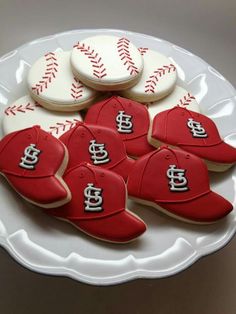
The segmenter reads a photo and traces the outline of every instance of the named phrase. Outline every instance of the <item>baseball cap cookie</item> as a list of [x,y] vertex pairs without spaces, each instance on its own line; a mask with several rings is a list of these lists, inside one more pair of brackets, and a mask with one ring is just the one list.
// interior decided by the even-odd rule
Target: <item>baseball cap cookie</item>
[[146,226],[142,220],[127,210],[126,209],[126,187],[123,178],[111,171],[85,163],[81,164],[68,170],[64,176],[64,180],[71,190],[72,198],[70,202],[62,207],[48,211],[47,213],[70,222],[76,227],[85,233],[98,239],[110,242],[123,243],[129,242],[135,239],[145,232]]
[[217,128],[214,122],[205,115],[191,111],[185,108],[175,107],[174,108],[164,111],[156,115],[153,121],[152,127],[148,136],[151,144],[158,146],[162,143],[165,143],[169,145],[176,146],[205,160],[209,170],[214,171],[224,171],[230,168],[236,161],[236,149],[223,141],[220,136]]
[[213,192],[210,188],[207,168],[204,162],[198,157],[178,149],[172,149],[168,147],[161,147],[155,151],[144,156],[137,160],[129,176],[127,185],[129,196],[138,202],[148,205],[157,209],[174,218],[193,223],[206,224],[213,223],[226,216],[233,208],[232,204],[221,196]]
[[71,70],[70,59],[71,51],[61,51],[59,52],[49,52],[35,62],[30,69],[28,76],[28,88],[31,95],[34,99],[44,107],[50,110],[61,111],[74,111],[84,109],[90,105],[98,95],[98,93],[84,85],[81,81],[74,76]]
[[108,99],[99,102],[93,105],[88,111],[85,118],[85,122],[88,123],[100,125],[113,129],[117,132],[124,143],[126,148],[127,154],[133,157],[139,157],[154,150],[153,146],[148,143],[147,137],[148,131],[150,127],[150,120],[148,111],[145,105],[139,103],[132,100],[117,96],[113,96]]
[[136,84],[140,77],[143,69],[143,59],[138,49],[132,44],[128,38],[109,35],[98,35],[96,36],[90,37],[83,40],[74,45],[71,56],[71,63],[73,72],[77,78],[89,86],[97,90],[106,91],[122,90],[130,87]]
[[169,95],[162,99],[158,101],[152,102],[147,104],[148,111],[151,119],[152,119],[159,113],[177,106],[183,107],[196,112],[200,112],[200,107],[194,96],[193,96],[191,92],[180,86],[176,85],[174,89]]
[[177,73],[175,65],[171,62],[169,58],[158,52],[152,50],[148,48],[139,48],[140,53],[143,57],[144,65],[143,71],[140,79],[137,84],[130,88],[125,90],[120,93],[123,96],[137,101],[144,102],[151,102],[156,101],[166,96],[171,93],[175,86],[177,77]]
[[5,136],[0,142],[0,172],[7,180],[12,187],[24,198],[30,202],[39,206],[47,208],[60,206],[71,200],[71,195],[69,190],[62,177],[66,168],[68,160],[67,148],[57,139],[43,130],[38,126],[29,128],[11,133]]
[[61,136],[60,139],[68,149],[69,157],[68,169],[73,167],[83,162],[87,162],[100,167],[111,170],[122,176],[125,181],[127,180],[127,176],[135,161],[127,156],[124,144],[117,133],[113,130],[105,127],[89,124],[78,123],[75,127]]
[[79,121],[82,121],[82,117],[79,112],[62,112],[50,111],[44,108],[38,103],[34,100],[28,95],[26,95],[18,99],[11,104],[4,112],[2,122],[2,127],[4,135],[8,134],[15,131],[24,129],[32,126],[33,125],[38,125],[44,130],[48,132],[57,138],[70,129]]

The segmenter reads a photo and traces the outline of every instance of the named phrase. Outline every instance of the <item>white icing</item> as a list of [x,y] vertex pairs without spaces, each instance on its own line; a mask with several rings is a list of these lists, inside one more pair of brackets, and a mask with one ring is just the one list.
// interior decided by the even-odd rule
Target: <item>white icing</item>
[[189,118],[187,124],[187,125],[189,128],[194,138],[195,137],[200,138],[204,138],[208,137],[208,136],[205,130],[202,126],[201,123],[196,121],[191,118]]
[[69,105],[83,103],[90,99],[94,98],[98,93],[87,87],[75,78],[71,70],[70,61],[71,51],[61,51],[53,53],[47,56],[43,56],[36,61],[32,66],[29,72],[28,77],[28,85],[29,91],[39,97],[46,102],[51,102],[60,105]]
[[181,192],[189,190],[188,189],[186,176],[185,178],[185,171],[186,170],[177,168],[176,165],[170,165],[168,170],[167,171],[167,176],[170,180],[169,181],[170,191],[177,192]]
[[117,131],[120,133],[132,133],[133,131],[133,127],[132,120],[131,122],[132,116],[130,115],[128,115],[124,112],[126,111],[119,111],[119,112],[116,118],[117,127]]
[[38,163],[39,159],[39,155],[41,152],[40,150],[36,148],[36,144],[31,144],[25,148],[24,152],[24,156],[22,158],[21,156],[21,161],[19,165],[21,167],[28,170],[33,170],[35,169],[35,165]]
[[54,136],[58,138],[64,133],[74,126],[78,121],[82,121],[82,118],[79,112],[74,113],[58,112],[54,111],[50,111],[42,107],[35,102],[31,97],[27,95],[16,100],[10,107],[6,108],[3,118],[2,123],[2,127],[4,135],[35,125],[40,125],[41,128],[49,132]]
[[173,89],[176,83],[177,75],[176,68],[169,58],[155,51],[146,48],[142,54],[143,56],[144,66],[141,78],[140,79],[137,84],[129,89],[123,91],[120,93],[124,96],[138,101],[147,102],[155,101],[169,94]]
[[87,38],[83,40],[74,46],[71,56],[71,63],[74,69],[82,76],[88,80],[98,83],[105,83],[109,84],[114,83],[120,83],[134,79],[143,69],[143,60],[138,50],[131,42],[116,36],[99,35]]
[[93,183],[88,183],[86,188],[84,190],[85,206],[84,210],[87,211],[93,212],[102,211],[103,209],[102,207],[103,199],[101,195],[102,193],[102,189],[100,188],[96,188]]
[[105,148],[105,144],[96,143],[96,140],[91,140],[90,142],[89,151],[90,155],[91,153],[91,158],[93,162],[94,165],[104,164],[109,162],[110,160],[108,157],[108,153]]
[[148,110],[151,118],[153,119],[155,115],[163,111],[173,108],[173,107],[178,105],[192,111],[199,112],[200,110],[199,106],[196,100],[192,94],[188,91],[180,86],[176,86],[174,90],[171,94],[164,98],[156,102],[149,104],[148,105]]

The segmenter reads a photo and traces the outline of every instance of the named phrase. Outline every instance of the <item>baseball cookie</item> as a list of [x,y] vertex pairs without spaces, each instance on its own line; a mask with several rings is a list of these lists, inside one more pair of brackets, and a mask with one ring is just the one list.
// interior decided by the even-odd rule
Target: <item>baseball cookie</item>
[[66,172],[64,179],[66,183],[71,191],[72,197],[71,201],[67,204],[57,209],[47,210],[47,214],[50,214],[56,217],[69,222],[77,228],[87,234],[98,239],[110,242],[124,243],[129,242],[135,239],[145,232],[146,226],[144,222],[126,209],[126,187],[122,177],[108,170],[93,166],[86,163],[82,163]]
[[131,43],[129,39],[122,37],[103,35],[97,35],[99,36],[90,37],[83,40],[75,45],[72,51],[71,58],[72,69],[76,77],[87,85],[97,90],[105,91],[122,90],[130,87],[137,83],[141,75],[143,68],[143,60],[141,55],[137,48]]
[[50,52],[37,60],[32,66],[28,75],[28,86],[31,96],[39,103],[47,109],[58,111],[74,111],[83,109],[90,105],[98,95],[97,92],[87,87],[78,79],[72,74],[70,63],[70,58],[71,52],[67,51],[62,51],[58,52]]
[[61,136],[60,139],[65,145],[69,153],[69,157],[68,170],[82,162],[87,162],[97,166],[111,170],[122,176],[126,182],[127,177],[135,161],[127,156],[124,144],[116,131],[105,127],[80,123],[78,123],[75,127]]
[[182,87],[176,85],[172,93],[170,94],[166,97],[156,102],[150,103],[148,105],[148,110],[151,118],[152,120],[155,116],[155,115],[161,112],[174,107],[177,106],[183,107],[193,111],[198,112],[200,111],[200,107],[195,98],[191,93]]
[[174,107],[174,108],[164,111],[156,115],[153,121],[152,127],[148,135],[149,142],[153,145],[157,147],[161,145],[162,142],[172,146],[176,146],[205,160],[209,170],[214,171],[224,171],[230,168],[236,161],[236,149],[223,141],[220,136],[217,128],[214,122],[205,115],[191,111],[185,108],[179,107]]
[[129,196],[137,202],[156,208],[162,212],[174,218],[194,223],[213,223],[226,216],[233,208],[232,204],[221,196],[215,193],[210,190],[208,172],[205,163],[198,157],[178,149],[172,149],[168,147],[162,147],[155,151],[144,156],[137,160],[129,176],[127,185]]
[[85,122],[88,123],[95,124],[107,127],[117,131],[124,143],[126,148],[127,154],[133,157],[138,157],[143,155],[155,149],[148,143],[147,136],[150,125],[150,121],[148,111],[145,105],[139,103],[128,99],[116,96],[112,96],[111,98],[99,102],[92,106],[88,111],[85,118]]
[[38,103],[29,96],[27,95],[17,100],[10,106],[4,111],[2,122],[2,127],[4,135],[8,134],[12,132],[30,127],[34,125],[40,125],[41,128],[56,137],[60,137],[64,133],[74,127],[77,122],[82,121],[82,118],[79,112],[73,113],[58,112],[54,111],[50,111],[44,108]]
[[163,55],[158,52],[151,50],[147,48],[139,48],[140,53],[143,57],[144,65],[143,71],[140,79],[137,84],[130,88],[125,90],[120,93],[123,96],[137,101],[144,102],[152,102],[162,98],[166,96],[171,93],[175,86],[177,77],[177,73],[176,68],[167,57]]
[[57,139],[43,130],[42,131],[39,126],[37,126],[14,132],[7,135],[0,141],[0,172],[7,180],[14,189],[24,198],[30,202],[39,206],[47,208],[60,206],[70,201],[71,195],[67,186],[62,177],[68,162],[68,156],[66,147]]

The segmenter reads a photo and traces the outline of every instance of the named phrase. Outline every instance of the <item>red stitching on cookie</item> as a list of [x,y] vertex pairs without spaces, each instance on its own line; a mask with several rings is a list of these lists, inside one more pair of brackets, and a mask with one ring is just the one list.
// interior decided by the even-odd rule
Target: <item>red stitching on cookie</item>
[[142,56],[150,49],[147,48],[141,47],[137,49],[140,51],[140,52]]
[[32,87],[32,90],[38,95],[43,92],[43,90],[48,88],[48,84],[51,83],[52,79],[56,77],[56,72],[58,72],[58,65],[57,60],[54,53],[52,52],[48,52],[50,53],[45,54],[46,67],[44,75],[39,82]]
[[180,99],[178,104],[176,105],[181,106],[187,106],[193,101],[191,100],[195,100],[195,97],[189,93],[186,95],[181,99]]
[[158,68],[158,69],[154,71],[152,75],[150,75],[148,80],[146,80],[145,91],[147,93],[154,93],[158,82],[161,77],[168,73],[176,71],[176,67],[172,64],[168,65],[164,65],[162,68]]
[[41,107],[41,105],[36,102],[33,104],[29,102],[30,103],[19,105],[9,106],[9,107],[5,109],[4,113],[8,116],[10,115],[14,115],[15,116],[18,112],[22,113],[26,113],[26,111],[34,111],[35,109],[35,107]]
[[106,76],[107,76],[106,69],[104,65],[100,56],[89,46],[85,46],[85,44],[84,43],[80,44],[79,41],[74,47],[84,54],[86,56],[87,56],[91,63],[93,68],[93,75],[98,78],[101,79]]
[[54,134],[56,134],[57,135],[60,131],[63,132],[67,131],[71,129],[75,126],[77,122],[81,122],[79,121],[81,120],[75,119],[71,120],[67,120],[64,122],[56,123],[56,125],[54,126],[52,126],[48,129],[50,129],[49,133],[53,135]]
[[78,79],[74,77],[74,82],[72,84],[71,89],[71,93],[72,99],[73,97],[76,101],[77,100],[82,97],[83,93],[83,90],[84,86]]
[[120,57],[123,62],[124,62],[123,65],[127,66],[127,71],[131,72],[130,73],[130,75],[136,74],[140,73],[139,72],[133,61],[129,51],[130,47],[129,48],[130,41],[126,38],[123,37],[119,39],[117,43],[117,49]]

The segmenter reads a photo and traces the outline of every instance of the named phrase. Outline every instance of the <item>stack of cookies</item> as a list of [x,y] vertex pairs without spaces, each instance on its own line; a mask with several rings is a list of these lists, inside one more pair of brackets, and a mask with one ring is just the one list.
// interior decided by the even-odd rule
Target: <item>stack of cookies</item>
[[207,224],[219,221],[234,208],[230,202],[210,189],[208,171],[225,171],[236,163],[236,149],[226,143],[222,140],[215,124],[211,119],[200,113],[200,108],[194,96],[188,91],[177,84],[177,74],[176,65],[167,57],[147,47],[136,47],[128,38],[102,35],[85,39],[75,44],[72,51],[48,52],[34,63],[29,71],[27,81],[29,93],[17,100],[6,109],[2,122],[4,137],[0,142],[0,172],[14,189],[26,200],[42,208],[45,213],[69,222],[86,234],[105,241],[124,243],[134,240],[144,233],[147,227],[141,219],[126,208],[127,196],[135,201],[155,208],[170,216],[190,223]]

